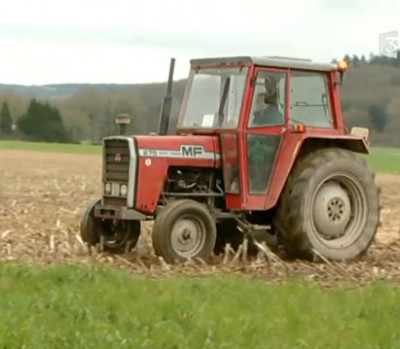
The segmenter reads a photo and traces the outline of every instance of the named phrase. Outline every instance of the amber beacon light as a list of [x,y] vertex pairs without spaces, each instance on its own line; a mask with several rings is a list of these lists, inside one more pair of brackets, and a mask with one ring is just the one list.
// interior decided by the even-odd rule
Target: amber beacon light
[[341,61],[337,64],[338,70],[343,71],[347,70],[348,68],[348,64],[347,62],[343,60],[344,61]]

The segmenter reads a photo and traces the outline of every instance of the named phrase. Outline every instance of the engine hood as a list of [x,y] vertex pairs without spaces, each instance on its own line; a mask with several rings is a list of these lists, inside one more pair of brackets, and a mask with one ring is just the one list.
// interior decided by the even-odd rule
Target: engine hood
[[154,136],[134,136],[134,142],[138,161],[137,172],[135,176],[135,181],[136,195],[135,206],[138,211],[146,213],[151,213],[155,211],[163,188],[168,176],[168,171],[170,167],[193,168],[221,168],[221,156],[219,138],[216,136],[199,136],[187,135],[183,136],[177,135],[172,136],[162,135],[156,135]]

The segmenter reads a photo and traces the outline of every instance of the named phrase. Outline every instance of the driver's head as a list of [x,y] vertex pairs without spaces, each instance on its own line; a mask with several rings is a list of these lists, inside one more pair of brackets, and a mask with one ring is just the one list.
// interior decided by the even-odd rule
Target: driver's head
[[277,80],[271,77],[266,77],[265,80],[265,90],[266,90],[264,99],[265,103],[269,104],[269,105],[273,104],[277,104]]

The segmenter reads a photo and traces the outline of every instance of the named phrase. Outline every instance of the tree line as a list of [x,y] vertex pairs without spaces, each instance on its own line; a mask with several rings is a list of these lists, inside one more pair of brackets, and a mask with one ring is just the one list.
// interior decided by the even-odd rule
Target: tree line
[[[11,135],[7,134],[0,129],[0,138],[10,137],[27,139],[32,140],[68,142],[84,142],[99,143],[104,137],[116,134],[118,130],[114,117],[120,113],[129,114],[132,120],[126,131],[132,134],[148,134],[157,130],[160,109],[166,86],[166,83],[141,84],[137,87],[122,87],[117,85],[109,89],[99,88],[95,85],[86,87],[79,92],[67,98],[54,98],[49,101],[40,101],[36,99],[28,101],[22,96],[12,92],[0,96],[0,101],[7,105],[14,121],[15,130]],[[172,119],[176,121],[182,98],[185,81],[174,81],[172,113]],[[43,112],[43,116],[38,115]]]
[[[341,59],[347,62],[352,66],[357,67],[367,65],[386,65],[396,67],[400,67],[400,50],[397,50],[395,56],[397,57],[391,57],[383,55],[376,55],[371,52],[368,58],[364,55],[359,56],[355,54],[351,55],[347,54]],[[332,60],[332,63],[338,63],[338,60],[336,58]]]
[[48,102],[43,103],[32,99],[25,113],[16,119],[16,123],[14,124],[7,101],[3,102],[0,114],[0,136],[7,138],[13,135],[18,138],[24,138],[31,141],[58,142],[67,142],[70,140],[66,131],[64,123],[59,111],[57,108],[52,106]]
[[[11,92],[0,95],[0,138],[20,138],[32,140],[52,142],[100,142],[103,137],[118,133],[114,119],[116,114],[123,113],[131,115],[132,121],[127,131],[132,134],[145,134],[156,131],[161,103],[166,87],[165,82],[123,87],[116,85],[107,89],[89,86],[67,98],[53,98],[46,101],[28,98]],[[341,89],[342,108],[346,124],[350,127],[355,126],[362,126],[370,128],[374,144],[400,146],[400,78],[400,50],[395,59],[371,54],[367,57],[347,54],[343,57],[350,65]],[[171,128],[173,129],[181,103],[186,80],[174,81]]]

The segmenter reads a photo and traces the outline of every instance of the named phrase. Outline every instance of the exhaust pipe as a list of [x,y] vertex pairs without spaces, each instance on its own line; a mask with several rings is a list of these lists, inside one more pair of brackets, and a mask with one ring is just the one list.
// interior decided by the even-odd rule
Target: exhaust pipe
[[158,134],[162,135],[166,135],[168,132],[169,121],[171,112],[172,102],[172,97],[171,93],[172,89],[173,75],[175,62],[175,58],[171,58],[167,85],[166,94],[163,100],[160,113],[159,120],[158,130]]

